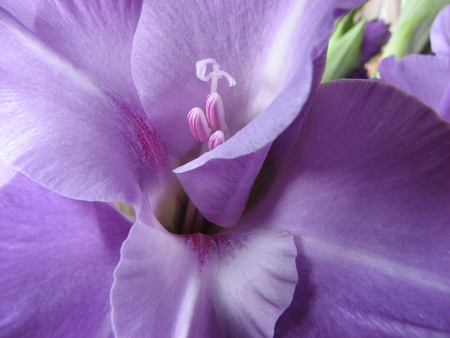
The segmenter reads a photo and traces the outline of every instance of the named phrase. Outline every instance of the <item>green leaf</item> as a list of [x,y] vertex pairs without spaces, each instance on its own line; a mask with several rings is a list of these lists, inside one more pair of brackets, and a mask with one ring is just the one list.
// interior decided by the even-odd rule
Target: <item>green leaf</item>
[[428,41],[431,27],[437,15],[446,5],[450,4],[450,0],[409,0],[404,3],[401,11],[397,26],[382,54],[382,58],[392,55],[396,55],[396,58],[401,58],[409,54],[420,53],[423,49]]
[[[341,34],[343,30],[338,31],[339,23],[338,23],[335,31],[342,35],[335,38],[331,37],[328,48],[326,68],[322,79],[322,83],[330,81],[335,79],[347,77],[358,67],[360,58],[364,29],[366,21],[365,20],[361,20],[344,33]],[[351,19],[353,22],[353,15]],[[344,25],[348,23],[341,23]]]

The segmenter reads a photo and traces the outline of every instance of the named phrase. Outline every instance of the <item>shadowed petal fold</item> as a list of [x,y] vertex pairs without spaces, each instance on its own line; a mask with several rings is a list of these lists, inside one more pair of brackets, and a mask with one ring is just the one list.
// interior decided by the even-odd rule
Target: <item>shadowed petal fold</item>
[[17,175],[0,189],[0,299],[0,337],[108,337],[111,333],[109,292],[113,281],[113,271],[119,260],[120,244],[125,240],[131,224],[109,204],[77,201],[63,197],[36,184],[21,174]]
[[117,337],[272,337],[276,320],[291,302],[297,278],[295,265],[296,249],[291,236],[283,231],[275,230],[257,230],[223,234],[211,236],[198,233],[191,235],[176,235],[168,233],[157,224],[148,224],[138,221],[132,228],[129,236],[122,247],[121,260],[115,272],[115,280],[111,295],[113,310],[112,314],[114,331]]
[[78,199],[123,202],[137,205],[141,196],[140,189],[150,186],[154,179],[167,168],[167,154],[156,133],[149,124],[138,98],[134,102],[130,96],[125,100],[111,92],[76,65],[50,48],[4,10],[0,9],[0,35],[4,43],[0,58],[1,80],[0,99],[3,131],[0,135],[1,157],[7,162],[36,181],[66,196]]
[[278,320],[275,337],[413,337],[446,336],[450,333],[450,272],[449,268],[450,226],[450,126],[431,109],[415,98],[389,85],[376,81],[341,80],[322,85],[309,113],[303,123],[299,138],[288,159],[283,163],[267,167],[267,177],[275,177],[269,191],[262,189],[259,201],[236,226],[237,230],[254,226],[283,229],[294,235],[298,251],[297,264],[299,279],[293,303]]

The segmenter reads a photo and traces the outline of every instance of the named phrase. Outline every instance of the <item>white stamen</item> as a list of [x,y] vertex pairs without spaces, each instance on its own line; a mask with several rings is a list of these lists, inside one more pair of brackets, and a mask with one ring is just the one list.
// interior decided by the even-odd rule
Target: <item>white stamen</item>
[[[216,61],[215,59],[211,58],[207,58],[196,62],[196,76],[201,80],[206,82],[211,80],[211,93],[217,92],[218,79],[225,77],[228,82],[230,87],[236,85],[236,82],[232,76],[226,72],[220,69],[220,65]],[[207,74],[206,75],[207,65],[211,63],[213,71]]]

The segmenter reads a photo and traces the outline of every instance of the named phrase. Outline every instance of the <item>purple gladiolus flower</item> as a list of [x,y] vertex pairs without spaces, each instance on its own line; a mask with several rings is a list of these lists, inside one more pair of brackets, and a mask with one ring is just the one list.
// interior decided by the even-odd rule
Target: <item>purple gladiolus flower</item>
[[[259,1],[176,4],[154,1],[79,1],[65,3],[17,1],[1,1],[0,34],[5,50],[0,56],[1,156],[7,165],[0,164],[5,177],[0,187],[0,269],[0,337],[54,337],[260,337],[419,336],[450,333],[450,271],[446,268],[449,259],[450,127],[427,106],[390,85],[372,81],[341,80],[318,87],[324,68],[323,52],[336,16],[360,1],[268,2]],[[174,158],[191,161],[174,171],[190,199],[209,221],[229,228],[210,225],[207,231],[179,235],[166,231],[155,214],[174,211],[180,206],[161,207],[161,194],[182,198],[172,193]],[[216,94],[195,75],[195,62],[214,57],[237,82],[234,88],[219,80]],[[134,224],[106,202],[132,203],[138,213]],[[205,143],[212,142],[211,151],[196,157]],[[196,211],[188,207],[177,214],[193,212],[195,230]],[[195,108],[207,101],[204,114]]]
[[430,37],[432,50],[437,55],[409,55],[397,61],[393,55],[381,61],[379,69],[381,79],[398,87],[416,96],[437,111],[445,120],[450,120],[450,42],[449,38],[450,34],[450,6],[446,6],[437,16],[431,30]]

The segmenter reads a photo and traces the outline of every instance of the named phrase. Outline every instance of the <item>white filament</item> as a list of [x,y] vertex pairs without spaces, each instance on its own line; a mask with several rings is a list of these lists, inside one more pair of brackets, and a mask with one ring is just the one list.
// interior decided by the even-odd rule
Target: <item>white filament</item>
[[[196,76],[201,80],[206,82],[211,80],[211,93],[217,92],[217,86],[219,78],[225,77],[228,82],[230,87],[236,85],[236,82],[232,76],[226,72],[220,69],[220,65],[216,61],[215,59],[211,58],[201,60],[197,61],[196,66]],[[213,71],[207,74],[206,75],[207,65],[211,63]]]

